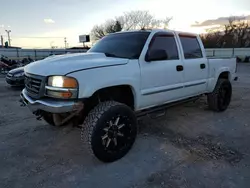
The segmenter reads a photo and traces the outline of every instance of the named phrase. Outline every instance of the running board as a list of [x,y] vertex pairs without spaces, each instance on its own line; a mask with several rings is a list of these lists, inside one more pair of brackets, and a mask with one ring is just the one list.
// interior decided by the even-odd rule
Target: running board
[[199,99],[201,97],[199,96],[195,96],[197,97],[193,97],[186,99],[175,102],[174,102],[167,104],[158,106],[136,112],[136,114],[137,118],[148,115],[152,113],[159,112],[159,113],[167,109],[168,108],[181,104],[192,101],[195,101]]
[[146,114],[152,119],[156,119],[162,117],[166,115],[166,111],[164,108],[163,110],[159,110],[149,114]]

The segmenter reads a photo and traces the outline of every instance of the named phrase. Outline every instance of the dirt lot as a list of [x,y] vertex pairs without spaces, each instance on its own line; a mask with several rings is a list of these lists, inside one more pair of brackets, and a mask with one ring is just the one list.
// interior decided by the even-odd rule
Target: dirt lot
[[86,150],[80,139],[80,129],[69,127],[58,129],[50,126],[41,121],[37,121],[28,109],[19,106],[18,102],[20,90],[8,87],[5,83],[4,78],[0,78],[0,187],[47,187],[82,187],[86,188],[91,187],[136,187],[140,188],[151,187],[169,187],[173,188],[180,187],[209,187],[213,188],[222,187],[228,188],[235,187],[250,187],[250,85],[250,65],[242,64],[238,67],[239,81],[233,84],[233,98],[230,107],[225,113],[215,113],[207,110],[205,98],[169,109],[165,117],[153,120],[146,118],[140,123],[140,131],[135,146],[122,160],[109,164],[104,164],[86,154]]

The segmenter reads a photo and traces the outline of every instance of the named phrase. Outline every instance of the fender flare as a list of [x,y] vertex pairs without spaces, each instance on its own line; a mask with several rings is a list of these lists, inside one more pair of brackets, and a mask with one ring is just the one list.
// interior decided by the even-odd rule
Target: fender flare
[[214,68],[212,75],[213,78],[210,78],[208,82],[208,92],[212,92],[214,89],[221,74],[225,72],[226,72],[230,75],[228,75],[228,78],[230,81],[232,76],[230,70],[228,67],[223,67],[218,70],[216,71]]

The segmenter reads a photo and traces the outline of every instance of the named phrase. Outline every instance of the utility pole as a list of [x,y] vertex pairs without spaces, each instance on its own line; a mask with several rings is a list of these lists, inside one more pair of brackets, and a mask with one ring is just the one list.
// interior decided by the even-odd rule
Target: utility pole
[[1,36],[1,43],[2,49],[4,46],[4,42],[2,34]]
[[65,37],[64,39],[65,49],[67,49],[67,38]]
[[4,30],[7,32],[8,38],[9,46],[11,46],[11,42],[10,35],[11,30]]

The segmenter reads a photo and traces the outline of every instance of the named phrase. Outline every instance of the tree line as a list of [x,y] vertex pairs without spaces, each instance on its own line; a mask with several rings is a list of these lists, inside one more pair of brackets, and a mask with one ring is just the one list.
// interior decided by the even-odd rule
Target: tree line
[[167,28],[169,23],[172,18],[168,17],[161,19],[157,18],[148,11],[136,10],[138,11],[133,11],[125,12],[124,14],[117,17],[113,19],[108,20],[104,23],[99,25],[95,25],[92,30],[91,33],[91,37],[95,40],[101,39],[103,37],[108,34],[121,31],[138,30],[143,30],[155,28],[161,28],[165,29]]
[[215,30],[211,29],[212,30],[208,30],[208,33],[201,35],[201,38],[206,49],[207,48],[246,48],[250,47],[250,26],[247,20],[241,19],[236,19],[236,17],[231,17],[228,19],[228,23],[220,27]]
[[[136,30],[143,30],[157,28],[167,29],[169,24],[172,19],[171,17],[166,17],[162,19],[157,18],[148,11],[136,10],[138,11],[133,11],[125,12],[124,14],[117,17],[113,19],[107,20],[105,23],[94,26],[91,32],[91,36],[94,40],[98,40],[107,35],[108,34],[121,31]],[[223,25],[216,29],[212,29],[208,30],[206,34],[201,34],[200,36],[203,42],[205,48],[237,48],[250,47],[250,27],[248,22],[244,19],[240,20],[235,17],[230,17],[227,24]]]

